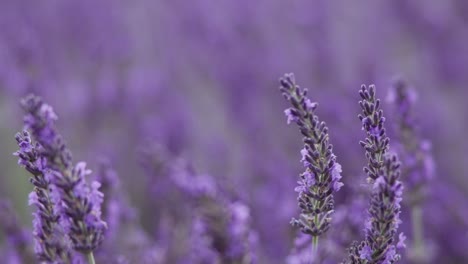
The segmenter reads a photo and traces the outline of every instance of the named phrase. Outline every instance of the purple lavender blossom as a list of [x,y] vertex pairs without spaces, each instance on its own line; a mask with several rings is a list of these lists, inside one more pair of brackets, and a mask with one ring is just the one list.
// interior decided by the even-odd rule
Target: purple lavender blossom
[[285,261],[289,264],[308,264],[312,263],[331,264],[337,264],[347,256],[345,248],[349,246],[353,241],[357,237],[361,234],[362,228],[362,224],[365,219],[365,213],[367,206],[367,200],[364,200],[364,196],[355,189],[355,195],[348,204],[343,204],[335,208],[335,209],[332,225],[334,226],[320,242],[320,246],[315,254],[310,250],[310,245],[312,242],[312,237],[306,234],[300,234],[295,240],[294,247]]
[[384,159],[384,164],[379,177],[375,181],[372,188],[370,207],[368,211],[369,216],[365,224],[365,240],[358,244],[356,241],[350,248],[348,257],[345,263],[350,264],[360,264],[375,263],[390,264],[395,263],[401,259],[401,257],[396,250],[406,247],[404,243],[405,237],[401,232],[398,237],[398,242],[396,242],[396,234],[401,221],[399,217],[400,213],[400,203],[402,199],[403,184],[399,181],[400,173],[400,164],[397,159],[396,155],[385,154]]
[[365,140],[360,142],[360,144],[366,151],[366,158],[368,159],[368,163],[367,167],[364,167],[364,171],[368,176],[368,180],[371,184],[379,177],[380,169],[382,168],[384,155],[387,151],[389,147],[389,139],[386,134],[384,126],[385,119],[383,115],[383,112],[380,108],[380,99],[375,98],[375,85],[370,85],[368,89],[365,85],[362,85],[359,93],[362,99],[359,103],[363,112],[358,116],[362,123],[362,128],[366,133],[367,136]]
[[20,148],[14,155],[19,157],[18,163],[26,169],[31,175],[30,181],[35,186],[29,197],[29,205],[36,205],[36,211],[32,214],[34,215],[33,224],[33,232],[35,240],[34,250],[39,260],[49,262],[69,263],[71,259],[71,254],[66,239],[63,234],[63,230],[59,225],[59,214],[52,201],[50,189],[50,180],[46,178],[45,174],[48,173],[45,159],[41,155],[40,147],[38,143],[33,143],[28,132],[25,131],[16,135],[16,139]]
[[98,247],[103,239],[104,232],[107,226],[105,222],[101,220],[101,215],[100,206],[103,200],[103,194],[99,191],[100,183],[96,181],[92,182],[90,186],[86,184],[85,177],[92,172],[86,168],[86,163],[80,162],[70,171],[65,171],[63,174],[53,171],[50,176],[50,181],[53,183],[52,194],[56,196],[55,201],[59,204],[60,212],[67,221],[64,225],[73,244],[74,249],[85,254],[88,254]]
[[[366,229],[366,244],[361,251],[361,259],[365,259],[376,263],[384,262],[382,263],[394,263],[401,257],[396,253],[395,238],[398,228],[401,222],[399,217],[400,213],[400,203],[402,199],[403,184],[399,181],[400,173],[400,164],[397,159],[396,155],[388,155],[384,156],[384,164],[379,177],[375,180],[371,197],[371,206],[369,210],[369,217],[365,225]],[[397,244],[398,247],[404,247],[403,241],[405,237],[400,233],[400,240]]]
[[72,158],[71,153],[60,134],[59,135],[55,128],[55,123],[58,118],[51,106],[44,103],[41,98],[33,95],[30,95],[22,99],[21,104],[26,114],[24,118],[25,129],[29,131],[31,135],[41,146],[45,150],[40,154],[45,156],[47,160],[47,166],[48,166],[57,171],[72,169]]
[[99,191],[100,183],[95,181],[88,185],[86,181],[86,176],[92,172],[87,170],[85,162],[80,162],[73,166],[71,155],[62,138],[55,128],[55,123],[57,116],[49,105],[43,103],[42,99],[33,95],[30,95],[22,100],[22,106],[26,112],[25,121],[25,126],[31,133],[43,149],[40,155],[45,156],[45,166],[50,170],[46,170],[45,179],[51,183],[51,192],[50,196],[52,201],[55,205],[62,220],[62,224],[72,243],[74,249],[88,256],[89,262],[94,263],[92,251],[98,247],[103,239],[104,232],[106,228],[106,223],[101,220],[101,216],[100,206],[103,200],[103,194]]
[[295,226],[300,228],[302,232],[310,235],[314,237],[314,243],[316,246],[316,239],[328,230],[331,222],[334,205],[333,193],[338,191],[343,184],[339,181],[341,178],[341,165],[336,162],[336,157],[333,153],[333,147],[329,142],[328,128],[324,122],[320,122],[318,116],[314,113],[318,103],[313,103],[307,97],[307,89],[303,89],[296,85],[293,74],[286,74],[280,81],[281,86],[280,90],[285,98],[292,104],[292,107],[285,110],[288,124],[294,121],[299,126],[305,145],[301,152],[302,157],[301,161],[306,169],[306,171],[300,175],[299,185],[295,190],[300,193],[298,198],[301,214],[299,219],[293,219],[291,223]]
[[196,174],[182,162],[176,168],[177,171],[173,174],[173,179],[179,188],[187,195],[191,197],[195,211],[195,220],[193,223],[193,230],[192,239],[197,236],[200,241],[204,241],[205,247],[198,245],[192,249],[195,255],[192,261],[196,263],[226,263],[235,263],[248,264],[257,262],[254,254],[257,237],[250,227],[250,211],[249,207],[240,201],[231,199],[221,191],[219,187],[212,177],[205,175]]
[[359,92],[362,99],[359,103],[363,111],[363,115],[359,115],[364,131],[366,131],[367,137],[365,141],[359,143],[366,149],[366,156],[368,160],[368,166],[363,170],[368,174],[368,179],[372,187],[371,192],[370,207],[368,211],[368,218],[365,224],[365,240],[359,244],[355,243],[351,246],[348,258],[345,263],[378,263],[389,264],[397,262],[401,257],[397,252],[397,247],[404,247],[404,235],[400,234],[400,240],[395,247],[395,236],[401,221],[399,216],[401,209],[400,203],[402,199],[403,189],[403,184],[399,181],[400,175],[400,164],[396,155],[387,153],[389,146],[389,140],[385,133],[383,111],[379,108],[380,104],[380,100],[375,97],[375,88],[372,84],[368,89],[364,84]]

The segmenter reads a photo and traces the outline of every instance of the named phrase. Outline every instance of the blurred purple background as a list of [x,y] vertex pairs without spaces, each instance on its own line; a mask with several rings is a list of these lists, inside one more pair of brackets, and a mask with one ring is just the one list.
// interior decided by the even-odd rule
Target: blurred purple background
[[[358,143],[364,137],[359,120],[358,90],[361,84],[376,83],[378,96],[384,100],[394,76],[402,76],[419,92],[416,115],[420,122],[422,136],[432,142],[437,172],[429,202],[432,209],[425,210],[428,229],[435,230],[427,236],[438,249],[439,259],[453,263],[467,263],[466,243],[468,238],[468,198],[467,156],[468,106],[468,2],[463,0],[437,1],[324,1],[284,1],[256,0],[218,1],[148,0],[132,1],[114,0],[48,1],[2,0],[0,4],[0,150],[0,194],[12,199],[24,225],[30,225],[31,215],[26,201],[30,186],[24,172],[16,165],[14,133],[22,129],[22,111],[19,106],[20,97],[32,92],[43,97],[59,115],[58,126],[74,153],[75,160],[85,160],[96,170],[99,157],[107,157],[120,175],[122,183],[148,232],[155,228],[152,212],[144,209],[155,204],[145,194],[148,177],[140,165],[140,152],[153,142],[163,145],[173,157],[181,156],[191,161],[198,171],[212,175],[230,185],[251,208],[253,226],[259,233],[259,263],[282,263],[291,249],[295,233],[288,223],[297,212],[295,185],[302,168],[300,162],[301,137],[296,129],[286,125],[283,110],[287,105],[278,90],[278,79],[284,72],[294,72],[299,84],[308,88],[310,97],[319,103],[318,115],[328,124],[338,160],[343,166],[343,180],[346,185],[338,195],[336,205],[349,204],[353,198],[354,187],[365,181],[362,168],[365,164],[364,152]],[[391,125],[390,107],[385,103],[383,108]],[[158,201],[157,206],[179,206]]]

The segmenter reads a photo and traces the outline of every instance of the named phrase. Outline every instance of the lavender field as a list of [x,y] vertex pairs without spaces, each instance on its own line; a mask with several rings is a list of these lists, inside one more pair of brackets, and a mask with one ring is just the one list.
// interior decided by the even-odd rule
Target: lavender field
[[464,0],[430,1],[258,0],[215,1],[203,0],[136,0],[62,1],[0,0],[0,240],[0,263],[147,264],[251,264],[315,264],[468,263],[468,103],[468,2]]

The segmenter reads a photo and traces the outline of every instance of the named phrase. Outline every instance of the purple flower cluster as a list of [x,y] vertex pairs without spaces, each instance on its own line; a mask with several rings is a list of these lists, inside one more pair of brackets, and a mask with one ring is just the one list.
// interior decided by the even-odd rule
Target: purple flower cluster
[[400,236],[400,240],[395,247],[395,238],[398,228],[401,223],[400,217],[401,205],[403,190],[403,185],[400,181],[400,164],[396,155],[388,153],[389,143],[389,139],[386,135],[383,112],[380,108],[380,100],[376,98],[375,86],[372,85],[367,88],[364,84],[359,92],[362,99],[359,103],[362,109],[362,115],[358,115],[362,123],[362,127],[367,136],[365,140],[360,142],[361,146],[365,149],[368,166],[364,170],[372,187],[371,189],[370,206],[368,210],[368,218],[365,224],[365,240],[359,244],[356,243],[351,246],[349,256],[345,263],[382,263],[389,264],[394,263],[400,260],[400,256],[397,252],[397,248],[401,248],[405,247],[403,242],[405,238],[401,232]]
[[364,242],[352,249],[348,263],[380,263],[389,264],[397,262],[401,257],[397,252],[397,248],[405,248],[404,244],[405,236],[400,232],[398,244],[395,246],[396,234],[401,221],[399,217],[400,213],[403,187],[401,182],[399,181],[400,173],[399,169],[400,165],[395,155],[386,154],[384,158],[384,164],[378,177],[373,184],[368,218],[365,224],[365,228],[366,238]]
[[230,198],[217,184],[212,177],[195,173],[191,168],[181,162],[176,166],[173,178],[176,184],[192,201],[195,219],[192,224],[192,241],[194,248],[191,263],[255,263],[255,253],[256,235],[251,229],[251,216],[249,207],[239,200]]
[[307,97],[307,89],[302,89],[295,82],[294,74],[287,74],[279,80],[281,85],[280,90],[285,98],[292,104],[292,107],[285,110],[288,124],[294,122],[298,124],[305,145],[301,152],[302,157],[301,161],[306,169],[300,176],[299,185],[295,190],[299,193],[298,201],[301,212],[299,219],[293,219],[291,223],[300,228],[302,232],[311,235],[316,239],[327,231],[330,227],[334,204],[333,193],[337,192],[343,185],[339,180],[341,179],[341,165],[336,162],[336,158],[333,152],[333,147],[329,142],[328,128],[324,121],[321,122],[315,112],[318,104],[311,101]]
[[[397,248],[403,247],[404,236],[400,233],[400,242],[395,246],[395,235],[401,222],[400,215],[403,185],[400,181],[400,164],[397,159],[396,155],[391,155],[387,152],[389,148],[389,139],[386,135],[383,112],[380,108],[380,100],[376,98],[375,89],[373,85],[367,88],[364,84],[359,92],[362,99],[359,103],[362,109],[362,115],[358,115],[362,123],[362,129],[366,132],[367,138],[359,143],[365,150],[368,164],[364,169],[371,187],[370,207],[368,211],[368,217],[365,223],[365,240],[359,244],[355,243],[350,247],[348,256],[345,263],[382,263],[389,264],[394,263],[400,259]],[[311,103],[306,96],[307,91],[296,86],[293,74],[288,74],[280,80],[281,90],[286,98],[294,106],[285,111],[288,118],[288,122],[293,121],[298,124],[304,137],[305,146],[302,160],[307,170],[301,176],[300,186],[295,189],[300,191],[299,204],[302,211],[301,220],[293,220],[294,224],[301,227],[302,231],[313,236],[313,245],[317,244],[316,237],[329,229],[331,224],[331,215],[333,207],[333,198],[332,193],[338,190],[342,184],[338,182],[340,178],[341,167],[335,160],[331,146],[328,142],[328,129],[323,122],[319,122],[318,118],[314,113],[317,103]],[[303,263],[307,261],[318,262],[325,257],[321,251],[314,250],[313,254],[300,250],[289,257],[289,263]],[[311,232],[317,223],[323,223],[323,214],[327,220],[325,227],[321,229],[315,228],[323,232]],[[328,204],[327,210],[323,210],[323,204]],[[300,241],[296,248],[301,248]],[[328,244],[327,238],[323,244]]]
[[[244,197],[240,197],[227,180],[222,182],[206,174],[199,174],[180,157],[169,152],[161,145],[150,143],[142,147],[139,154],[140,164],[149,178],[147,191],[155,201],[153,205],[161,210],[150,227],[141,226],[138,218],[126,198],[117,174],[108,161],[100,162],[98,172],[91,183],[88,178],[91,173],[84,162],[73,163],[71,153],[55,126],[57,114],[37,96],[27,96],[20,102],[27,114],[24,118],[25,130],[15,136],[20,149],[13,154],[19,158],[18,163],[31,174],[30,180],[34,187],[29,198],[30,205],[35,205],[33,224],[36,258],[45,263],[81,263],[86,256],[89,263],[95,263],[94,254],[99,262],[130,263],[138,260],[142,263],[257,263],[259,256],[257,249],[260,242],[253,225],[253,214]],[[342,167],[336,160],[327,125],[316,114],[317,105],[307,97],[308,90],[297,85],[293,74],[286,74],[280,81],[280,91],[292,106],[285,110],[288,123],[296,122],[303,137],[304,147],[300,152],[305,170],[300,176],[297,187],[300,217],[290,222],[302,231],[286,261],[291,264],[309,263],[331,263],[342,255],[346,264],[384,263],[391,264],[400,261],[402,257],[398,250],[406,247],[403,233],[397,234],[402,221],[400,217],[403,197],[403,184],[400,177],[402,167],[407,176],[425,174],[424,181],[415,176],[417,184],[410,186],[412,192],[418,192],[427,182],[433,169],[428,149],[423,148],[408,109],[414,99],[401,81],[395,85],[390,98],[397,106],[397,150],[404,158],[405,165],[401,166],[397,156],[389,152],[390,140],[387,135],[381,102],[376,96],[375,86],[362,86],[359,92],[362,112],[359,116],[366,138],[359,144],[364,148],[367,164],[364,168],[368,183],[369,205],[365,219],[361,216],[363,210],[361,198],[335,209],[335,195],[342,187],[341,177]],[[14,225],[7,212],[3,227],[11,238],[18,237],[13,244],[21,258],[28,259],[28,241],[20,227]],[[364,225],[365,237],[362,242],[349,242],[357,237],[360,222]],[[174,203],[185,201],[179,208],[165,208],[164,202]],[[358,196],[355,188],[346,192],[347,196]],[[179,236],[188,239],[186,243],[178,244]],[[106,236],[120,242],[104,242]],[[419,199],[409,203],[414,206],[423,200]],[[347,258],[342,249],[349,245]],[[418,157],[416,164],[409,157]],[[422,249],[415,246],[412,253]],[[311,243],[313,251],[306,249]],[[179,192],[170,192],[174,187]]]
[[[327,0],[295,1],[187,1],[113,0],[47,1],[3,0],[0,9],[0,144],[5,154],[19,150],[16,157],[4,155],[0,159],[0,194],[11,202],[18,219],[5,210],[5,221],[0,221],[0,263],[85,263],[91,247],[96,263],[212,263],[233,262],[334,264],[344,260],[354,240],[356,261],[369,263],[386,249],[379,238],[392,240],[384,256],[401,255],[400,263],[468,263],[467,236],[468,180],[464,161],[468,148],[465,133],[468,127],[463,114],[468,112],[468,74],[468,4],[463,0],[433,1],[341,1],[339,5]],[[368,137],[363,136],[355,117],[360,111],[356,91],[360,83],[376,83],[379,95],[390,93],[388,105],[370,93],[362,101],[361,123]],[[309,91],[293,85],[284,77],[286,103],[275,88],[275,75],[289,69],[305,83]],[[176,180],[178,158],[190,161],[198,172],[188,170],[185,186]],[[25,135],[21,130],[22,113],[17,106],[21,97],[31,93],[42,96],[53,108],[33,97],[26,99]],[[400,179],[394,182],[381,180],[398,172],[385,169],[394,152],[400,163]],[[405,187],[398,220],[397,205],[386,198],[396,197],[398,181]],[[15,233],[25,229],[32,239],[16,244]],[[405,251],[397,249],[400,231],[408,236]],[[394,73],[402,74],[412,85],[400,80],[387,85]],[[286,108],[287,119],[296,129],[286,125],[280,114]],[[20,147],[16,147],[12,136],[19,130]],[[32,256],[36,259],[23,258],[23,244]],[[389,231],[380,227],[390,222]],[[381,216],[396,217],[389,222]]]
[[73,244],[74,249],[87,255],[99,246],[103,239],[104,232],[106,228],[106,223],[101,220],[101,215],[100,206],[103,200],[103,194],[99,191],[100,183],[96,181],[92,182],[90,186],[86,184],[85,177],[92,172],[86,169],[86,163],[80,162],[70,171],[65,171],[61,174],[56,172],[53,173],[51,181],[53,184],[52,192],[61,214],[67,222],[65,223],[66,230]]
[[[100,183],[95,181],[89,185],[86,181],[86,176],[91,173],[84,162],[77,163],[73,168],[70,152],[55,127],[56,115],[50,106],[42,102],[41,98],[31,95],[22,100],[22,105],[26,113],[24,120],[26,129],[31,132],[32,136],[38,142],[34,145],[27,131],[17,135],[17,140],[20,147],[19,151],[14,154],[20,157],[19,163],[27,169],[33,176],[32,181],[35,187],[30,196],[30,204],[34,204],[40,209],[33,220],[35,231],[38,258],[53,262],[60,259],[66,263],[70,262],[71,253],[64,245],[70,240],[73,249],[88,256],[90,262],[94,262],[92,253],[102,242],[106,224],[100,217],[101,213],[100,206],[103,200],[103,194],[99,191]],[[60,228],[61,233],[56,232],[53,228]]]
[[35,252],[39,260],[49,262],[60,262],[65,263],[70,262],[71,257],[66,237],[63,235],[64,231],[59,222],[60,218],[60,213],[58,212],[53,200],[51,191],[52,187],[50,179],[45,176],[49,171],[46,166],[46,159],[41,155],[42,150],[38,143],[33,143],[28,131],[24,131],[16,135],[16,140],[19,146],[19,150],[15,154],[19,158],[18,163],[26,169],[31,175],[30,181],[34,187],[33,191],[29,194],[29,204],[37,207],[34,213],[33,226],[33,232],[35,239]]
[[365,149],[368,162],[367,167],[364,167],[364,171],[368,176],[368,181],[372,183],[377,180],[380,175],[380,171],[384,164],[384,156],[389,147],[389,139],[386,134],[386,131],[384,127],[385,118],[384,118],[382,109],[380,109],[380,100],[375,97],[375,86],[371,85],[368,89],[364,84],[359,92],[362,99],[359,103],[362,109],[362,113],[358,116],[362,123],[362,129],[366,132],[367,138],[359,144]]

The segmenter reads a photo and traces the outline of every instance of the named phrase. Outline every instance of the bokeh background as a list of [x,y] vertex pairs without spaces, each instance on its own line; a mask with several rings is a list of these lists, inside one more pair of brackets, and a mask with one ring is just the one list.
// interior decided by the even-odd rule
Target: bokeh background
[[259,232],[259,263],[282,263],[292,248],[295,233],[288,223],[297,213],[295,185],[302,168],[300,158],[301,138],[296,128],[287,126],[283,112],[287,105],[278,90],[278,79],[284,72],[294,72],[298,83],[310,90],[310,97],[319,103],[318,115],[328,124],[338,160],[343,166],[343,180],[346,185],[335,203],[344,205],[353,199],[353,187],[365,181],[362,168],[365,164],[364,153],[358,143],[364,137],[359,120],[358,90],[361,84],[376,83],[378,96],[385,99],[394,76],[403,76],[418,92],[416,115],[420,123],[422,136],[432,142],[436,171],[429,203],[434,209],[425,210],[429,238],[440,258],[453,263],[468,263],[466,248],[468,237],[468,173],[466,167],[468,148],[466,133],[468,129],[468,1],[461,0],[328,1],[324,0],[304,1],[239,0],[235,1],[183,0],[134,1],[114,0],[49,1],[1,0],[0,5],[0,183],[0,197],[12,200],[23,224],[30,227],[31,214],[26,202],[31,188],[25,172],[16,164],[14,134],[22,128],[22,112],[19,99],[32,91],[52,105],[59,116],[58,126],[73,152],[75,160],[85,160],[94,170],[103,156],[110,161],[121,178],[122,185],[148,233],[157,232],[155,212],[165,206],[174,207],[179,205],[149,199],[147,194],[148,174],[141,165],[141,152],[154,143],[164,146],[170,157],[183,157],[192,162],[198,171],[212,175],[232,188],[250,206],[254,229]]

